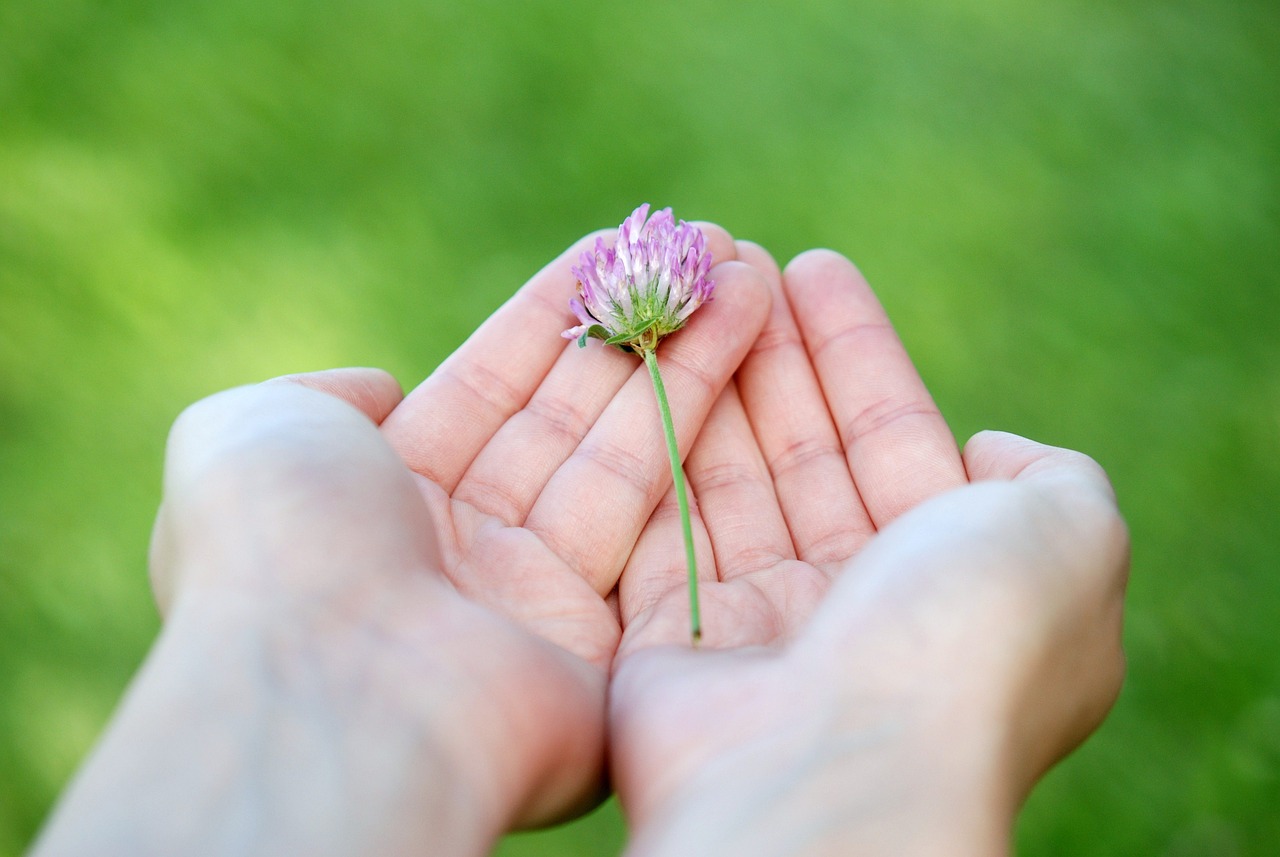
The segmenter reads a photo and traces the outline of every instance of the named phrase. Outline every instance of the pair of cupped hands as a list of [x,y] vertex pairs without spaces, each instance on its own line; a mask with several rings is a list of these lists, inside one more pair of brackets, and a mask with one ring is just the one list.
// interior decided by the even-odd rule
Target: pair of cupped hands
[[1119,639],[1128,543],[1106,475],[1086,456],[995,431],[978,434],[960,451],[872,291],[851,262],[827,250],[804,253],[782,272],[764,249],[703,224],[716,263],[716,297],[658,349],[692,497],[705,637],[692,648],[684,550],[655,396],[641,361],[613,348],[564,342],[574,264],[591,235],[539,272],[412,393],[378,370],[346,369],[300,375],[218,394],[187,409],[170,434],[162,505],[153,541],[152,578],[166,627],[115,721],[45,833],[50,854],[100,826],[122,835],[131,853],[484,854],[504,831],[572,817],[616,789],[638,854],[996,853],[1006,848],[1014,814],[1037,778],[1097,726],[1117,695],[1124,668]]

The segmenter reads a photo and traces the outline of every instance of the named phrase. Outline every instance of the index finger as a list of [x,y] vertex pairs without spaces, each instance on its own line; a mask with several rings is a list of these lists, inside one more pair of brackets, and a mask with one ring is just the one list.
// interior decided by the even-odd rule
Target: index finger
[[570,268],[597,237],[612,234],[612,230],[588,235],[578,241],[526,283],[421,384],[381,424],[386,438],[412,469],[451,492],[485,444],[512,414],[524,407],[567,344],[558,334],[571,322],[567,296],[572,294],[575,278]]
[[383,370],[374,368],[352,367],[293,374],[272,378],[264,384],[291,383],[319,391],[340,399],[357,408],[376,424],[381,424],[403,399],[403,394],[399,383],[388,373]]

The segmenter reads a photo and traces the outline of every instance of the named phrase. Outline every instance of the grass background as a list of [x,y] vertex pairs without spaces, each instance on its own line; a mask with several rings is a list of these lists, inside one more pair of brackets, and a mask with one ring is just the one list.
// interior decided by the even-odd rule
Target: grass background
[[[385,366],[412,387],[524,279],[583,232],[617,223],[640,200],[675,207],[678,216],[714,220],[786,258],[810,246],[829,245],[853,257],[873,281],[959,437],[990,426],[1089,451],[1112,472],[1136,546],[1127,632],[1131,679],[1107,727],[1041,785],[1019,823],[1022,854],[1270,855],[1280,850],[1280,537],[1280,73],[1280,8],[1271,0],[836,2],[745,4],[719,0],[652,3],[258,0],[6,0],[0,7],[0,854],[19,854],[105,721],[157,628],[144,571],[166,428],[184,404],[223,388],[293,371],[354,364]],[[609,805],[583,822],[503,842],[506,855],[616,855],[624,838],[617,809]]]

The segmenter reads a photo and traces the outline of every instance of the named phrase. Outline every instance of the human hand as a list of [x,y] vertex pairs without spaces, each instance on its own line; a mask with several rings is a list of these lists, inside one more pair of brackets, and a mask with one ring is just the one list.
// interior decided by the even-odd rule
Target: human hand
[[[542,271],[423,384],[403,401],[397,383],[376,370],[338,370],[229,391],[189,408],[171,432],[163,502],[153,542],[152,579],[166,620],[165,631],[110,730],[41,838],[41,853],[76,852],[92,841],[94,853],[209,853],[245,845],[269,853],[479,853],[511,825],[538,823],[584,806],[602,787],[606,675],[619,634],[616,608],[606,601],[634,541],[669,482],[664,442],[645,371],[623,354],[595,346],[584,353],[561,338],[579,245]],[[730,261],[717,267],[720,298],[662,348],[680,436],[686,446],[766,318],[768,289],[752,268]],[[714,253],[731,260],[735,248],[723,231],[708,227]]]
[[[589,235],[536,276],[386,418],[382,433],[411,468],[432,512],[448,577],[464,593],[607,672],[620,634],[616,609],[605,604],[647,519],[671,482],[664,437],[648,375],[635,356],[592,342],[585,351],[559,337],[576,281],[569,269],[595,237]],[[659,350],[681,447],[687,449],[716,397],[746,353],[769,311],[769,289],[754,268],[736,261],[736,245],[723,229],[704,224],[719,286],[715,298]],[[555,338],[540,334],[554,328]]]
[[[169,436],[163,501],[155,529],[151,567],[156,597],[167,618],[162,634],[105,736],[43,832],[37,854],[159,854],[477,854],[520,813],[541,810],[523,782],[532,773],[546,773],[546,793],[552,801],[581,798],[581,773],[598,765],[590,739],[603,731],[590,712],[603,683],[592,666],[462,598],[444,576],[435,532],[417,484],[377,427],[402,398],[396,381],[376,370],[335,370],[229,391],[195,404],[180,417]],[[556,761],[503,750],[536,744],[530,733],[538,724],[567,715],[557,729],[579,729],[589,737],[559,749],[578,754]]]
[[743,243],[738,254],[766,272],[775,290],[771,319],[730,387],[719,399],[685,465],[698,510],[704,650],[681,646],[688,622],[674,501],[667,497],[641,538],[619,584],[624,634],[611,687],[610,739],[613,779],[633,828],[634,854],[998,853],[1006,848],[1013,814],[1038,776],[1096,727],[1117,694],[1123,671],[1119,632],[1128,542],[1105,476],[1089,458],[1008,435],[980,433],[961,454],[872,292],[849,262],[827,251],[804,254],[781,277],[764,251]]
[[[536,670],[511,676],[510,715],[527,722],[528,735],[495,746],[513,757],[530,750],[589,795],[602,784],[606,680],[621,632],[613,592],[628,555],[671,481],[663,432],[647,372],[632,355],[593,344],[588,349],[531,331],[561,330],[575,279],[569,269],[594,236],[589,236],[540,273],[391,413],[382,426],[383,434],[407,464],[427,504],[440,548],[441,568],[459,593],[592,666],[591,687],[576,695],[556,695],[564,708],[537,717],[521,702],[542,679]],[[658,350],[681,448],[688,448],[715,400],[746,353],[769,313],[769,289],[754,267],[735,261],[736,245],[723,229],[703,224],[716,265],[717,297]],[[538,810],[517,816],[520,825],[542,823],[582,805],[559,796],[551,773],[523,778],[537,785]]]

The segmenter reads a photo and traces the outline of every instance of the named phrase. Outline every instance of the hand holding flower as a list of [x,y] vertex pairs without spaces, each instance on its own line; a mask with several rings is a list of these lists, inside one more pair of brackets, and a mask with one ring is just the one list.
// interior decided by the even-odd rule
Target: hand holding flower
[[[409,396],[377,370],[335,370],[229,391],[194,405],[173,427],[151,565],[166,627],[111,726],[37,843],[36,854],[244,853],[474,855],[505,830],[571,815],[600,793],[607,725],[612,774],[634,828],[634,854],[996,853],[1007,845],[1010,817],[1036,777],[1098,724],[1123,673],[1118,639],[1127,543],[1105,476],[1088,458],[1003,434],[977,435],[961,455],[873,294],[848,262],[824,251],[803,255],[781,276],[766,253],[711,226],[698,230],[640,208],[612,241],[587,239],[536,276]],[[693,566],[675,538],[681,448],[699,510],[679,523],[701,558],[708,647],[690,651],[684,585]],[[650,377],[619,349],[580,350],[552,337],[577,277],[575,340],[593,337],[644,354]],[[649,385],[665,376],[671,396],[661,431]],[[657,358],[656,340],[678,329]]]
[[1013,817],[1036,778],[1095,728],[1117,694],[1123,670],[1119,630],[1128,550],[1106,475],[1087,457],[996,432],[977,435],[961,454],[874,295],[851,263],[825,250],[806,253],[780,274],[762,249],[741,243],[738,255],[765,272],[775,291],[771,318],[731,385],[719,398],[686,462],[698,512],[693,525],[701,556],[705,647],[696,653],[683,646],[682,561],[675,549],[670,494],[641,537],[619,584],[624,634],[611,685],[610,740],[613,780],[633,830],[629,855],[994,854],[1007,851]]
[[[648,380],[628,356],[608,348],[586,353],[556,337],[585,240],[537,275],[403,401],[396,382],[373,369],[323,373],[221,393],[189,409],[172,431],[152,574],[167,617],[164,632],[106,735],[49,824],[36,853],[217,853],[251,846],[266,853],[476,855],[512,826],[535,825],[582,810],[603,788],[606,680],[620,632],[615,606],[607,600],[645,522],[669,485],[662,432],[654,420]],[[723,263],[715,271],[724,297],[664,347],[662,361],[677,411],[676,434],[686,448],[765,320],[769,291],[756,271],[733,260],[733,243],[722,231],[707,227]]]

